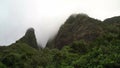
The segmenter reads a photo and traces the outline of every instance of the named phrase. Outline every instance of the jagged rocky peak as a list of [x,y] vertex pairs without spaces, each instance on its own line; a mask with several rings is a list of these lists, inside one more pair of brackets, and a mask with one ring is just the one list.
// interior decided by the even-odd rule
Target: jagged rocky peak
[[24,36],[19,40],[16,42],[20,42],[25,43],[36,49],[38,49],[39,48],[37,42],[35,34],[35,32],[34,28],[29,28],[26,32]]

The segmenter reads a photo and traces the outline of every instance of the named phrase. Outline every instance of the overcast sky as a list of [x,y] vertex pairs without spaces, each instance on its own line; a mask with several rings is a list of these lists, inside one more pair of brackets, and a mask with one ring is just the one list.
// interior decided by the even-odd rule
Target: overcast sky
[[50,36],[53,36],[55,32],[56,33],[60,26],[60,25],[64,23],[64,22],[68,17],[69,16],[74,13],[85,13],[91,17],[96,18],[102,20],[103,20],[106,18],[112,17],[115,16],[119,16],[120,14],[120,0],[0,0],[0,45],[8,45],[14,42],[23,36],[28,28],[31,27],[35,28],[38,42],[45,46],[46,42]]

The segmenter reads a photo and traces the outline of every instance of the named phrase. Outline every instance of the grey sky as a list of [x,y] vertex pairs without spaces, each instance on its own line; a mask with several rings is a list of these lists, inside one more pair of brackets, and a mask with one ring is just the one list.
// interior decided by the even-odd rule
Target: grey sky
[[38,41],[40,43],[44,45],[46,44],[46,42],[50,36],[54,35],[57,31],[59,29],[60,25],[64,23],[64,22],[68,17],[70,15],[73,13],[85,13],[89,15],[91,17],[96,18],[102,20],[103,20],[106,18],[112,17],[115,16],[119,16],[120,14],[120,0],[0,0],[0,45],[8,45],[14,42],[23,36],[25,32],[29,27],[33,27],[35,28]]

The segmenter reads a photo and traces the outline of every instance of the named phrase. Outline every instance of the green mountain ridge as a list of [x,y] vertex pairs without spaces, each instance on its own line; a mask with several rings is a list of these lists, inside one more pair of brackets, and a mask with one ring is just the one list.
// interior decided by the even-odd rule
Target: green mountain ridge
[[45,48],[43,49],[39,49],[36,39],[35,35],[34,30],[33,28],[29,28],[24,36],[18,40],[14,43],[8,46],[0,46],[0,68],[120,68],[120,16],[107,19],[104,21],[102,21],[91,18],[88,16],[84,14],[74,14],[76,15],[71,15],[61,27],[58,33],[53,40],[48,41],[48,42]]
[[[64,25],[62,25],[55,39],[55,43],[52,44],[56,45],[53,47],[60,49],[65,45],[72,43],[74,41],[78,40],[83,39],[88,42],[92,41],[94,39],[98,36],[100,36],[103,30],[99,24],[101,24],[101,21],[91,18],[89,16],[82,14],[78,14],[78,16],[77,14],[75,18],[72,14],[69,18],[68,18]],[[48,43],[47,47],[49,45]]]
[[[49,41],[46,46],[49,48],[54,48],[63,49],[61,48],[65,46],[63,45],[67,45],[77,40],[83,40],[87,43],[90,43],[99,37],[104,35],[106,31],[107,30],[109,30],[110,27],[114,27],[113,29],[111,28],[111,30],[115,31],[116,29],[116,32],[119,32],[120,21],[119,17],[120,18],[119,16],[117,17],[110,18],[105,20],[106,21],[102,21],[95,19],[91,18],[88,16],[84,14],[78,14],[76,15],[71,15],[66,21],[60,28],[59,32],[58,33],[54,39]],[[107,22],[112,21],[109,23]],[[107,31],[108,32],[110,31]]]

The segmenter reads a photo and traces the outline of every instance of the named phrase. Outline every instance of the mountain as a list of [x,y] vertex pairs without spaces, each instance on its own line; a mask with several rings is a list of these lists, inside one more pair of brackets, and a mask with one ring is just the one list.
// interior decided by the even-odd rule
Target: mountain
[[36,49],[39,49],[38,46],[36,38],[34,29],[33,28],[29,28],[26,32],[24,36],[19,40],[16,42],[25,43]]
[[45,55],[49,55],[49,52],[46,52],[46,49],[42,50],[41,51],[40,47],[38,47],[35,34],[35,30],[32,28],[30,28],[26,31],[25,35],[14,43],[10,44],[12,45],[6,46],[0,46],[0,68],[41,68],[41,66],[45,66],[42,64],[46,64],[49,60],[48,58],[50,57]]
[[83,40],[87,43],[89,44],[90,43],[99,37],[104,35],[104,34],[112,32],[110,33],[113,33],[120,32],[120,16],[118,16],[106,19],[103,21],[99,21],[101,20],[94,19],[90,17],[85,14],[74,14],[70,16],[66,21],[60,28],[57,35],[56,35],[54,39],[48,41],[47,45],[46,46],[46,47],[51,48],[56,48],[61,49],[66,45],[70,44],[77,40]]
[[[20,39],[14,43],[8,46],[1,46],[0,49],[0,68],[27,68],[27,67],[29,68],[38,67],[38,64],[36,64],[40,62],[35,60],[38,60],[39,55],[38,54],[40,53],[39,50],[36,39],[35,35],[34,30],[33,28],[29,28],[26,32],[24,36]],[[32,65],[31,65],[32,63],[36,63]]]
[[66,21],[65,24],[61,26],[59,31],[57,35],[54,40],[50,41],[54,43],[51,43],[52,45],[54,44],[54,46],[51,46],[49,41],[48,45],[47,43],[47,47],[54,47],[60,49],[66,45],[67,45],[73,42],[74,41],[82,39],[83,40],[87,42],[88,43],[94,40],[99,36],[102,35],[103,31],[102,27],[100,25],[102,22],[99,20],[91,18],[88,16],[84,14],[73,14],[75,15],[71,15]]
[[53,58],[54,62],[56,66],[53,68],[100,68],[120,68],[120,16],[118,16],[106,19],[103,21],[99,21],[101,20],[94,19],[84,14],[74,14],[73,16],[72,14],[60,28],[57,35],[56,35],[54,39],[50,39],[45,47],[51,50],[59,49],[58,50],[60,51],[54,51],[54,53],[56,53]]
[[20,39],[18,40],[14,43],[8,46],[0,46],[0,68],[120,68],[120,26],[119,28],[120,22],[120,17],[115,17],[104,20],[106,21],[102,21],[95,19],[94,19],[84,14],[72,14],[61,27],[57,35],[56,35],[54,39],[50,39],[48,42],[47,46],[43,49],[39,49],[38,46],[35,35],[35,31],[33,28],[29,28],[26,32],[24,36]]

